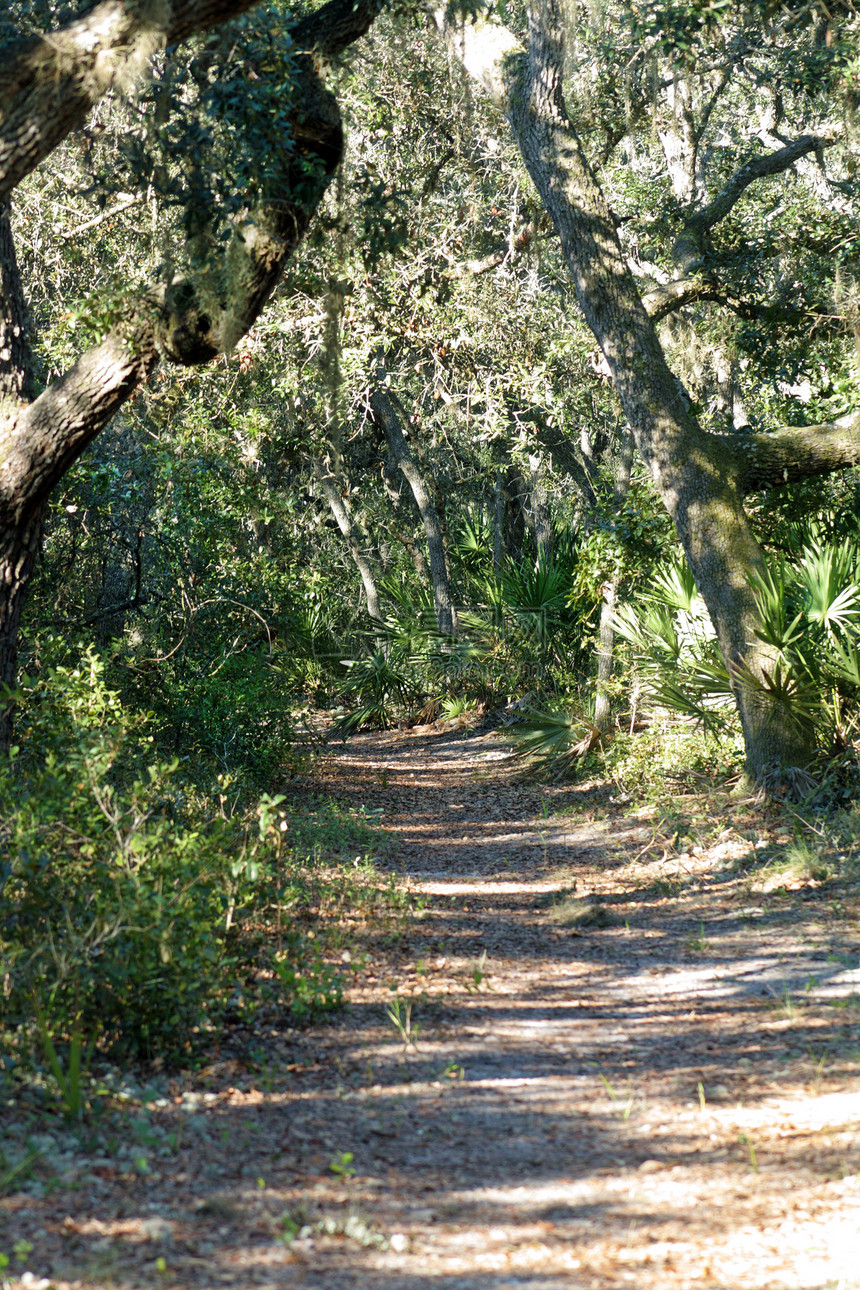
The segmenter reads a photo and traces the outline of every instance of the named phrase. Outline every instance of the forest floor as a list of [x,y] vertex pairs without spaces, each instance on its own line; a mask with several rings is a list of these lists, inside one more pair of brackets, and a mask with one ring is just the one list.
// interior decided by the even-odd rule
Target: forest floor
[[314,790],[364,809],[389,837],[381,863],[401,875],[422,906],[400,935],[373,943],[341,1014],[308,1030],[271,1026],[254,1066],[225,1050],[204,1070],[162,1083],[163,1096],[128,1107],[123,1141],[85,1140],[58,1126],[30,1136],[40,1161],[31,1178],[0,1197],[0,1250],[10,1258],[5,1278],[20,1286],[305,1287],[310,1290],[554,1290],[595,1287],[846,1290],[860,1286],[860,906],[855,889],[784,860],[793,835],[784,813],[725,796],[680,790],[675,808],[630,803],[601,783],[538,787],[515,779],[497,733],[423,730],[357,737],[331,754],[298,793]]

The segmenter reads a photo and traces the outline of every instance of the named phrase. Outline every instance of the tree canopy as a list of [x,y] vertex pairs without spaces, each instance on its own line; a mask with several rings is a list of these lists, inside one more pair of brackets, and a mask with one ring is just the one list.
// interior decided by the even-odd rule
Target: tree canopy
[[[497,11],[387,11],[337,0],[302,16],[279,5],[175,4],[165,11],[111,1],[77,14],[13,5],[0,85],[0,182],[10,205],[3,220],[2,643],[3,680],[13,682],[21,606],[45,532],[44,597],[58,597],[65,619],[125,637],[128,658],[144,648],[139,615],[183,631],[213,617],[245,644],[286,638],[325,586],[358,587],[384,660],[383,619],[403,612],[404,578],[432,608],[440,640],[468,635],[471,610],[494,604],[514,567],[562,565],[571,618],[564,652],[584,685],[597,615],[670,549],[670,517],[705,603],[742,724],[749,773],[771,784],[811,759],[815,743],[784,685],[784,642],[774,641],[757,591],[771,556],[814,508],[847,533],[854,485],[822,482],[856,464],[856,26],[854,14],[753,4],[583,7],[547,0]],[[64,488],[73,462],[113,419],[113,436]],[[629,485],[629,434],[639,462]]]

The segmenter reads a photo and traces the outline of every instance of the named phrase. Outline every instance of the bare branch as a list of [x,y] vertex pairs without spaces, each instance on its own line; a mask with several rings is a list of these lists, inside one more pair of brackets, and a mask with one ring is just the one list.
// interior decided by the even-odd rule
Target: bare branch
[[446,272],[446,276],[456,279],[463,279],[482,275],[501,265],[511,258],[512,253],[526,249],[537,234],[537,221],[530,220],[524,224],[513,238],[486,255],[458,263],[454,262],[453,257],[448,257],[451,266]]
[[710,97],[702,109],[694,134],[697,148],[703,138],[713,112],[724,90],[730,82],[734,69],[730,64],[722,69]]
[[134,205],[138,204],[144,200],[143,195],[127,195],[114,206],[109,209],[105,210],[71,230],[64,231],[60,234],[66,240],[71,240],[82,233],[100,225],[105,221],[120,214]]

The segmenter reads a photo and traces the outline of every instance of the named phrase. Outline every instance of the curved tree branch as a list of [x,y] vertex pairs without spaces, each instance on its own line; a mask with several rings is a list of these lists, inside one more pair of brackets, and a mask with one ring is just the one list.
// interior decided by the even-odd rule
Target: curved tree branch
[[303,54],[297,61],[293,120],[276,171],[269,176],[267,193],[236,228],[220,263],[210,263],[198,278],[186,278],[157,289],[132,306],[101,343],[85,353],[77,363],[28,407],[12,404],[11,412],[0,424],[0,522],[17,527],[37,508],[76,458],[164,356],[182,365],[197,365],[229,350],[254,322],[271,295],[287,262],[300,242],[343,153],[343,131],[337,102],[321,81],[311,57]]
[[685,221],[683,230],[677,239],[673,251],[675,262],[687,270],[692,269],[705,252],[708,235],[713,228],[726,217],[749,186],[758,180],[783,173],[803,157],[812,152],[819,152],[832,141],[818,136],[806,135],[771,153],[753,158],[738,169],[712,201],[702,209],[691,213]]
[[711,229],[725,217],[750,185],[760,179],[770,177],[786,171],[801,158],[826,146],[831,141],[807,134],[775,152],[754,158],[738,169],[719,193],[705,208],[691,217],[688,224],[703,232]]
[[[123,89],[144,76],[153,53],[215,27],[255,6],[259,0],[173,0],[169,5],[153,0],[102,0],[86,14],[47,34],[0,45],[0,199],[9,193],[74,130],[80,126],[93,106],[111,89]],[[380,10],[377,0],[329,0],[321,9],[298,22],[291,33],[298,50],[328,58],[335,56],[367,31]]]
[[22,408],[0,426],[0,527],[19,527],[35,509],[39,509],[53,487],[100,429],[104,426],[157,362],[153,331],[143,327],[131,342],[118,331],[112,332],[104,341],[84,354],[80,360],[30,405]]
[[724,293],[719,292],[713,284],[700,279],[690,278],[683,278],[673,280],[655,288],[643,295],[642,302],[650,318],[655,322],[684,307],[699,300],[708,300],[726,304],[730,304]]

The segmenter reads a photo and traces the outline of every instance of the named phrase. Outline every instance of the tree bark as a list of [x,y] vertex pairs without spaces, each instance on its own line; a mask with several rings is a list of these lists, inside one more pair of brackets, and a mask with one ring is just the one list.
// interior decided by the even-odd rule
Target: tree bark
[[[33,394],[24,302],[4,196],[81,122],[91,107],[109,90],[122,89],[144,73],[151,53],[246,10],[254,0],[176,0],[170,5],[103,0],[84,15],[47,36],[5,44],[0,57],[0,617],[0,683],[14,683],[18,632],[23,602],[38,547],[42,514],[51,489],[164,356],[181,365],[201,364],[232,348],[258,317],[305,232],[342,157],[344,142],[339,106],[322,81],[316,58],[333,56],[367,31],[379,9],[373,0],[332,0],[293,28],[294,45],[299,52],[295,59],[296,109],[282,155],[270,158],[269,192],[238,222],[220,263],[210,262],[200,275],[155,288],[129,309],[106,336],[36,399]],[[0,746],[11,738],[11,712],[8,702],[0,708]]]
[[530,493],[529,506],[538,560],[549,561],[552,555],[552,527],[544,480],[545,468],[541,456],[532,453],[529,457],[530,485]]
[[338,480],[321,462],[314,462],[314,475],[320,489],[328,502],[333,515],[346,542],[361,577],[364,590],[368,614],[372,620],[379,622],[381,618],[381,609],[374,571],[370,560],[363,548],[360,538],[346,502],[342,495]]
[[[154,53],[216,27],[254,7],[260,0],[173,0],[168,5],[151,0],[133,4],[125,0],[102,0],[83,15],[48,34],[7,42],[0,48],[0,199],[7,195],[72,132],[81,126],[90,110],[111,90],[125,91],[144,76]],[[320,9],[295,25],[292,34],[296,49],[331,59],[368,31],[380,9],[374,0],[331,0]]]
[[[8,748],[12,737],[13,703],[8,700],[8,693],[14,688],[17,672],[18,633],[25,596],[38,551],[42,531],[43,507],[37,506],[15,522],[0,526],[0,749]],[[33,395],[33,372],[28,330],[28,317],[11,229],[8,200],[0,202],[0,420],[18,417]],[[0,458],[0,481],[8,470],[7,462]]]
[[[611,717],[611,700],[609,692],[609,683],[611,679],[615,639],[614,618],[617,601],[617,583],[613,578],[603,584],[601,610],[598,633],[597,671],[594,716],[594,726],[602,732],[608,729]],[[626,500],[629,490],[633,456],[633,440],[626,426],[621,437],[615,464],[614,496],[617,514]]]
[[437,622],[440,632],[448,636],[454,635],[455,617],[448,572],[442,528],[437,510],[425,481],[411,453],[392,400],[384,388],[379,387],[370,394],[370,406],[376,419],[385,432],[389,447],[397,466],[410,486],[423,523],[427,540],[429,564]]
[[8,749],[12,739],[14,703],[9,699],[9,692],[13,690],[17,679],[18,635],[22,610],[38,552],[43,524],[43,511],[40,507],[17,526],[0,529],[0,749]]
[[[404,547],[411,559],[420,583],[430,589],[432,595],[432,582],[428,565],[422,549],[412,534],[402,528],[391,528],[392,536]],[[402,486],[396,472],[396,465],[390,452],[383,466],[383,483],[387,497],[391,505],[395,522],[399,525],[402,518],[400,514],[402,502],[400,490]]]
[[[485,19],[448,30],[450,46],[506,113],[525,163],[556,228],[584,318],[597,339],[611,373],[638,450],[673,521],[709,611],[724,658],[735,679],[735,695],[743,728],[748,773],[760,782],[777,779],[783,767],[805,763],[813,749],[762,691],[740,681],[744,670],[757,679],[775,667],[773,654],[755,635],[761,622],[749,577],[762,569],[762,557],[742,506],[742,471],[730,444],[701,430],[685,390],[670,370],[621,249],[613,219],[566,111],[562,91],[564,20],[558,0],[536,0],[530,11],[530,48],[527,56],[511,35]],[[445,16],[436,19],[446,29]]]

